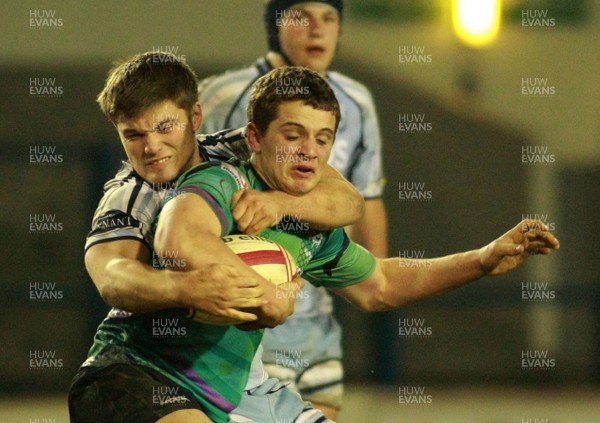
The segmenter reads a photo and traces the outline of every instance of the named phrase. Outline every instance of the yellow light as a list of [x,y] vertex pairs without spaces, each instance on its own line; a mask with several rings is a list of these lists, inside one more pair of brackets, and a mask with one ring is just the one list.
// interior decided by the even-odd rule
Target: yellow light
[[500,25],[501,5],[501,0],[453,0],[452,7],[452,16],[454,29],[460,39],[465,43],[474,47],[482,47],[488,44],[495,39],[498,33]]

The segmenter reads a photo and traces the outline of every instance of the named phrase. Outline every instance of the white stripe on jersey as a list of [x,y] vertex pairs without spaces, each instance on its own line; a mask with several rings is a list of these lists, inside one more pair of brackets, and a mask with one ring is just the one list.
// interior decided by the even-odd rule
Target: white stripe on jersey
[[167,195],[167,190],[156,190],[135,173],[130,163],[123,162],[122,167],[115,177],[105,184],[105,192],[94,215],[92,229],[87,238],[85,248],[86,249],[99,242],[128,238],[138,239],[151,248],[153,241],[151,226],[160,209],[162,200]]
[[[122,166],[113,179],[109,180],[104,186],[104,194],[95,212],[92,224],[92,229],[88,235],[85,246],[86,250],[96,243],[120,239],[137,239],[143,242],[151,249],[153,242],[152,224],[169,196],[170,188],[174,184],[151,184],[143,180],[133,169],[130,163],[123,161]],[[202,156],[209,161],[227,160],[232,157],[248,157],[249,151],[245,136],[245,127],[233,130],[224,130],[214,134],[206,135],[197,135],[196,139]]]

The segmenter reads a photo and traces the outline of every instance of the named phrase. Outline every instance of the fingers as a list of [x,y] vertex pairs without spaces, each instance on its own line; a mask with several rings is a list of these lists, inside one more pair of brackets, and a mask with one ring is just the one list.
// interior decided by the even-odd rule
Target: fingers
[[494,250],[494,254],[499,257],[520,255],[522,248],[521,244],[506,243],[497,243]]
[[221,282],[220,288],[224,293],[228,288],[232,289],[241,288],[255,288],[257,290],[257,295],[264,295],[264,285],[260,278],[248,277],[248,274],[242,275],[236,267],[228,264],[217,264],[215,263],[210,265],[205,272],[199,271],[200,276],[195,276],[201,281],[208,280],[213,282],[217,281]]
[[254,213],[250,210],[246,208],[243,213],[236,218],[235,214],[233,219],[236,219],[237,228],[242,232],[246,232],[248,228],[252,223],[255,218]]
[[523,234],[524,233],[534,230],[539,231],[548,231],[549,229],[547,225],[543,222],[540,220],[526,219],[519,223],[520,230]]
[[277,224],[277,216],[275,210],[269,202],[266,197],[258,195],[258,192],[251,190],[240,190],[235,192],[232,198],[233,206],[232,211],[232,215],[236,223],[238,230],[250,235],[254,235],[271,226]]
[[261,232],[265,229],[274,225],[271,219],[267,216],[263,216],[263,217],[257,220],[252,222],[245,228],[244,233],[251,235],[255,235]]
[[225,310],[224,316],[239,320],[239,321],[248,322],[253,322],[257,320],[258,316],[255,314],[241,311],[236,309],[231,308]]
[[223,299],[221,302],[225,307],[230,308],[237,308],[260,307],[268,302],[264,295],[264,290],[253,289],[251,290],[244,289],[240,289],[227,294],[227,300]]
[[529,231],[524,234],[526,240],[530,243],[534,245],[538,248],[542,248],[545,247],[555,249],[560,249],[560,244],[558,240],[552,233],[544,231],[535,230],[533,231]]
[[528,254],[549,254],[553,250],[557,250],[560,248],[560,244],[557,238],[550,232],[548,227],[544,222],[537,220],[526,219],[519,224],[522,237],[523,250]]
[[238,190],[233,194],[232,199],[232,215],[235,221],[240,225],[240,220],[246,215],[248,208],[247,202],[243,201],[242,200],[244,196],[247,191],[245,190]]
[[245,191],[247,191],[244,189],[240,189],[242,190],[235,191],[233,195],[232,196],[232,209],[234,208],[242,197]]

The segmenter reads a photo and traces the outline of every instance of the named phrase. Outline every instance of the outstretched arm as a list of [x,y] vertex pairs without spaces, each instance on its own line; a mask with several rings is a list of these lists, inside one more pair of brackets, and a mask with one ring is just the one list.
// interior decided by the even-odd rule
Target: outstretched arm
[[313,230],[327,230],[352,224],[362,217],[365,207],[364,199],[352,184],[345,179],[339,172],[329,165],[324,168],[323,177],[314,189],[310,192],[301,196],[295,196],[279,191],[240,190],[233,195],[233,216],[237,223],[239,230],[249,234],[256,234],[268,227],[274,226],[285,216],[289,216],[295,221],[308,223]]
[[209,265],[187,272],[157,269],[151,266],[151,257],[147,246],[140,241],[127,239],[103,242],[94,245],[87,250],[85,257],[86,267],[102,298],[109,306],[135,313],[140,312],[149,312],[167,308],[190,307],[200,309],[212,315],[233,318],[246,321],[255,321],[257,317],[253,314],[239,311],[239,308],[257,307],[263,303],[264,287],[252,280],[244,277],[233,266],[219,265]]
[[343,288],[338,288],[334,290],[365,311],[381,311],[407,305],[417,301],[450,291],[487,275],[491,276],[503,274],[515,268],[531,255],[542,254],[546,255],[560,248],[559,242],[548,230],[547,226],[539,221],[525,220],[494,241],[479,249],[434,259],[402,260],[401,264],[398,258],[378,259],[376,269],[372,276],[358,284]]
[[188,272],[208,266],[230,266],[243,278],[247,279],[252,286],[260,286],[265,292],[265,297],[257,312],[259,319],[258,323],[264,326],[271,327],[283,323],[293,311],[295,300],[295,296],[283,296],[277,294],[275,285],[263,278],[236,255],[221,239],[222,226],[214,210],[207,204],[205,200],[193,193],[185,193],[178,196],[167,203],[161,212],[155,236],[154,247],[159,257],[177,256],[179,260],[185,263],[184,271]]

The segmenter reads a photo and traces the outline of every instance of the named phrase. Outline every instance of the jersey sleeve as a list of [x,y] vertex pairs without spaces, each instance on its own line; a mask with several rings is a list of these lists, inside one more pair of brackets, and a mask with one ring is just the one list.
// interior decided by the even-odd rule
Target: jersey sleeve
[[157,192],[140,180],[124,183],[105,192],[94,215],[91,230],[86,238],[85,250],[98,243],[124,239],[136,239],[144,243],[151,249],[153,241],[152,224],[160,206],[160,198]]
[[382,155],[382,142],[378,119],[373,99],[370,93],[365,89],[366,92],[360,104],[362,109],[363,121],[362,130],[363,150],[359,157],[350,177],[350,181],[354,184],[365,199],[377,198],[382,196],[385,183],[383,174]]
[[306,267],[302,276],[311,283],[316,286],[335,287],[344,287],[359,283],[367,279],[374,272],[376,265],[376,260],[374,256],[364,248],[350,240],[342,229],[336,229],[329,233],[324,245]]
[[184,173],[178,180],[176,185],[177,195],[188,193],[192,193],[201,197],[211,208],[220,221],[222,230],[221,236],[225,236],[233,231],[235,227],[235,223],[231,212],[232,198],[234,192],[240,189],[248,188],[248,184],[242,172],[235,166],[226,162],[220,163],[210,163],[197,166]]

